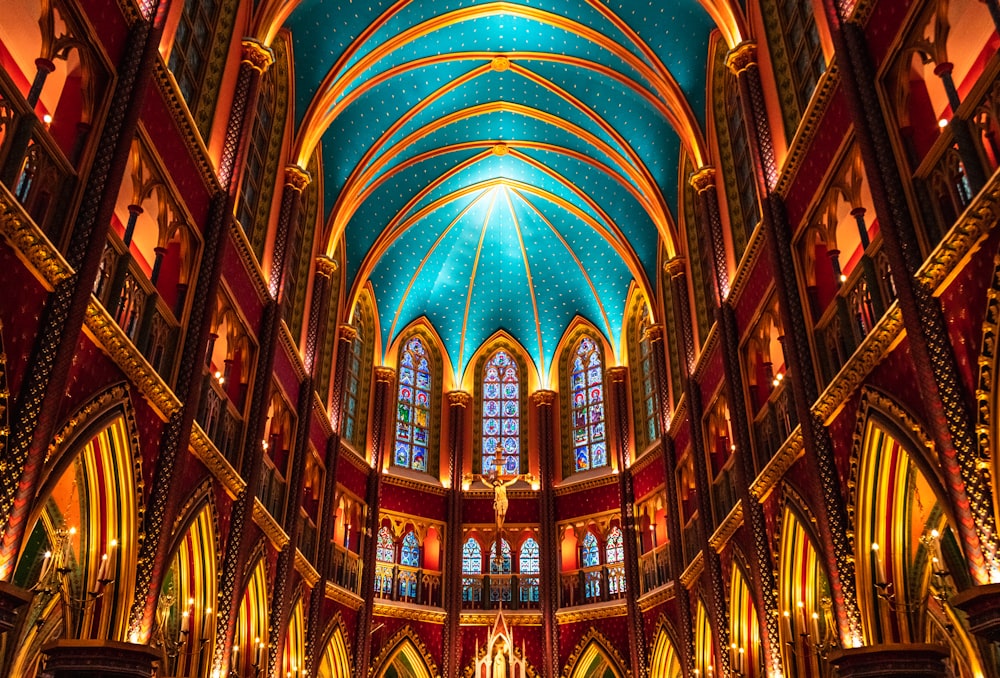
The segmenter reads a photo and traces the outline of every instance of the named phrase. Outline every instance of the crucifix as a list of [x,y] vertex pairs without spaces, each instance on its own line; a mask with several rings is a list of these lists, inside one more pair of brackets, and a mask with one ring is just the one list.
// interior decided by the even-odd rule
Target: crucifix
[[493,506],[495,511],[496,545],[492,560],[502,563],[501,547],[503,526],[509,503],[507,496],[507,488],[519,480],[530,478],[524,474],[511,474],[505,473],[505,465],[504,451],[502,445],[498,443],[494,455],[493,467],[488,474],[478,476],[479,480],[487,487],[493,490],[494,496]]

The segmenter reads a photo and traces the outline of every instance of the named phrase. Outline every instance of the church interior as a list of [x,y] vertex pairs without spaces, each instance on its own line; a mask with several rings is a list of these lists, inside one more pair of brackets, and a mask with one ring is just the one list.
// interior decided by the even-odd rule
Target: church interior
[[0,23],[0,533],[0,675],[21,678],[1000,678],[1000,228],[1000,0],[2,0]]

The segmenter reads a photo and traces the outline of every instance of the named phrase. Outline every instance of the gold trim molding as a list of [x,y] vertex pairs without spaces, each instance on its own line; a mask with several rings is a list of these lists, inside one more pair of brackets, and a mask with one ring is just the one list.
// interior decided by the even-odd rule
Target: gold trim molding
[[255,497],[252,515],[254,523],[258,525],[274,546],[279,551],[287,545],[289,541],[289,537],[265,508],[259,498]]
[[556,624],[568,624],[607,618],[627,616],[627,606],[624,600],[618,600],[562,609],[556,612]]
[[644,613],[675,597],[675,588],[676,584],[675,580],[670,580],[666,583],[656,588],[639,598],[638,603],[640,610]]
[[246,488],[246,483],[206,434],[196,421],[192,428],[190,447],[193,453],[222,485],[233,500]]
[[749,491],[752,497],[762,504],[767,497],[787,471],[804,452],[804,443],[801,425],[797,425],[793,431],[750,486]]
[[325,594],[326,598],[355,610],[357,610],[364,604],[364,600],[355,594],[347,590],[342,588],[331,581],[326,581]]
[[[541,626],[543,623],[543,618],[541,612],[515,612],[507,610],[504,613],[504,620],[508,626]],[[463,611],[460,616],[462,626],[476,625],[481,626],[492,626],[496,619],[496,612]]]
[[296,547],[295,556],[295,570],[301,575],[303,580],[310,589],[316,586],[320,579],[319,573],[303,554]]
[[50,290],[74,273],[69,265],[36,224],[22,209],[20,205],[9,192],[6,187],[0,187],[0,234],[6,239],[20,259],[30,268],[34,270],[38,279]]
[[700,550],[692,561],[680,576],[680,582],[686,589],[691,589],[704,569],[704,553]]
[[393,601],[383,601],[375,600],[373,611],[374,615],[435,624],[445,624],[447,613],[442,609],[397,602]]
[[712,535],[709,539],[709,544],[717,553],[721,553],[729,539],[732,537],[743,523],[743,509],[742,500],[738,500],[727,516]]

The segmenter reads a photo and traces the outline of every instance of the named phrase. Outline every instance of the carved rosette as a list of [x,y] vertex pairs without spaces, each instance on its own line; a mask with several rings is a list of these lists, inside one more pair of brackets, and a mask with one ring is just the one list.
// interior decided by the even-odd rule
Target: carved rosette
[[241,62],[246,64],[251,68],[262,74],[274,63],[274,52],[267,46],[258,40],[253,38],[244,38],[241,44],[242,49],[241,58]]
[[734,74],[738,76],[752,67],[757,67],[757,47],[755,42],[751,41],[744,41],[732,49],[726,57],[726,65]]

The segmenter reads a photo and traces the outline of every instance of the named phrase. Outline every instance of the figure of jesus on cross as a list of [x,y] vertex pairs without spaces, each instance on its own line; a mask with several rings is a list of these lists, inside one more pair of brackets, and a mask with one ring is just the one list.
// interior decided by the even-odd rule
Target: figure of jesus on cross
[[519,474],[505,474],[505,462],[503,446],[498,444],[495,451],[493,467],[487,475],[480,475],[480,480],[484,485],[493,490],[494,496],[493,508],[494,507],[498,543],[502,536],[503,525],[509,504],[507,496],[507,488],[526,476]]

